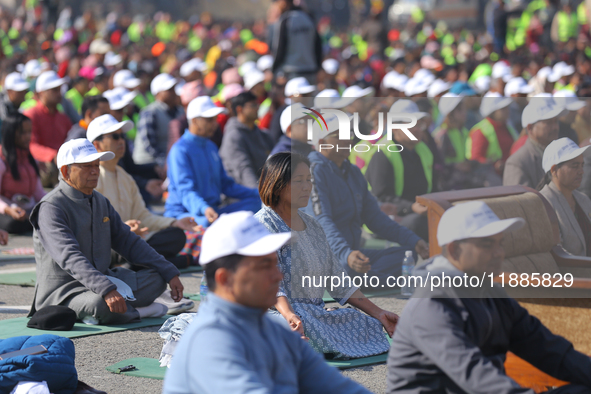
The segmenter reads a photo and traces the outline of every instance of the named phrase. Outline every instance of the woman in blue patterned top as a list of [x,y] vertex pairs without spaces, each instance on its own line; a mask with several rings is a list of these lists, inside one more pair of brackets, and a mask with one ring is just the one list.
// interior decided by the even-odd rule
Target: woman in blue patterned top
[[[382,329],[383,326],[389,335],[393,334],[398,318],[396,314],[383,310],[369,300],[355,287],[346,280],[346,273],[332,253],[322,228],[316,220],[298,209],[307,206],[312,186],[309,161],[301,156],[287,152],[274,155],[265,163],[259,184],[259,191],[264,207],[254,216],[273,233],[292,232],[292,242],[288,243],[278,251],[279,265],[284,277],[281,283],[276,308],[294,330],[308,337],[313,348],[331,358],[343,359],[364,357],[388,352],[389,343]],[[348,303],[366,313],[362,313],[352,308],[343,308],[327,311],[322,298],[325,290],[342,305]],[[331,287],[331,279],[326,283],[317,283],[326,276],[339,277],[340,286]]]

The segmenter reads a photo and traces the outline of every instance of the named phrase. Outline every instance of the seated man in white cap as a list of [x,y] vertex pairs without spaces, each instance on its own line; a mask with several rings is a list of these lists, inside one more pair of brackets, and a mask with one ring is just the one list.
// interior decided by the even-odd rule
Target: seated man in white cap
[[[99,153],[87,139],[76,139],[67,142],[60,147],[57,157],[61,178],[58,186],[44,197],[35,207],[30,216],[34,231],[33,236],[37,270],[37,279],[34,300],[30,314],[49,305],[64,305],[74,310],[80,320],[93,324],[114,324],[125,323],[147,317],[164,315],[169,309],[164,305],[153,302],[165,291],[167,282],[170,286],[172,299],[178,303],[182,298],[183,289],[177,268],[157,253],[125,224],[106,198],[94,190],[97,185],[100,173],[99,162],[113,159],[115,155],[111,152]],[[112,249],[134,264],[140,264],[147,268],[136,272],[122,268],[110,269]]]
[[25,97],[29,90],[30,85],[27,81],[23,79],[20,73],[17,72],[13,72],[5,76],[3,87],[4,88],[0,93],[0,125],[3,120],[19,112],[20,105],[25,101]]
[[579,144],[584,141],[580,141],[576,132],[572,127],[573,124],[577,115],[577,111],[586,106],[586,102],[578,99],[577,95],[571,90],[564,89],[554,93],[553,97],[556,102],[557,106],[561,107],[563,111],[558,118],[559,134],[558,138],[568,138]]
[[135,139],[133,154],[133,159],[135,163],[140,165],[147,164],[156,164],[160,173],[164,174],[164,169],[166,162],[169,123],[178,116],[179,111],[183,111],[181,107],[177,105],[177,97],[174,89],[177,82],[175,78],[168,74],[163,73],[158,75],[152,80],[150,88],[152,93],[155,98],[154,102],[141,110],[139,122],[137,126],[137,133]]
[[[187,107],[188,129],[172,147],[169,153],[168,162],[169,193],[165,207],[165,216],[182,220],[187,217],[193,217],[198,224],[207,227],[216,220],[219,214],[248,210],[255,212],[259,210],[261,206],[258,190],[240,185],[227,175],[217,148],[210,138],[217,129],[217,116],[221,113],[227,111],[222,107],[217,107],[208,96],[201,96],[192,100]],[[237,201],[226,205],[222,204],[222,194]]]
[[509,157],[505,164],[503,176],[503,185],[521,185],[536,188],[543,178],[545,173],[542,167],[542,158],[544,150],[551,142],[558,138],[559,131],[557,117],[562,112],[562,108],[558,107],[552,98],[542,97],[533,97],[523,111],[521,123],[526,130],[528,137],[525,143],[519,150]]
[[[131,121],[118,122],[112,115],[107,114],[99,117],[92,121],[88,127],[87,138],[94,145],[98,152],[113,152],[116,157],[107,161],[100,161],[100,174],[96,190],[106,197],[120,216],[122,221],[130,227],[133,232],[145,239],[148,244],[169,261],[179,268],[184,268],[193,263],[191,257],[187,255],[178,255],[185,245],[186,239],[184,230],[191,231],[195,230],[196,224],[191,217],[186,217],[180,220],[160,216],[152,213],[147,208],[137,185],[132,176],[117,164],[126,152],[125,134],[133,125]],[[115,261],[120,262],[120,258],[116,257]]]
[[[530,389],[522,388],[505,373],[504,364],[507,352],[512,352],[546,373],[572,384],[548,392],[555,393],[588,393],[591,388],[591,358],[574,350],[572,344],[563,338],[553,334],[536,318],[532,316],[501,288],[485,282],[482,287],[450,286],[450,278],[443,286],[430,288],[431,281],[415,290],[415,294],[405,307],[394,334],[388,360],[387,393],[478,393],[535,393]],[[452,278],[470,278],[464,283],[473,284],[474,275],[480,280],[484,275],[500,274],[505,254],[503,247],[503,232],[520,229],[525,221],[520,218],[500,220],[486,204],[480,201],[461,203],[447,210],[441,219],[436,233],[443,253],[432,258],[414,270],[413,275],[440,279],[444,276]]]
[[466,157],[470,160],[475,160],[481,163],[493,164],[498,174],[502,174],[505,162],[509,156],[512,144],[517,140],[519,132],[507,125],[507,120],[509,116],[509,106],[512,102],[512,98],[506,98],[497,93],[489,93],[482,98],[480,108],[480,112],[484,119],[478,123],[471,129],[466,142]]
[[307,121],[308,117],[306,111],[301,103],[295,103],[295,104],[288,106],[281,115],[281,127],[283,134],[271,152],[270,156],[280,152],[291,152],[300,154],[306,157],[313,150],[312,146],[308,144],[307,137]]
[[316,352],[297,334],[269,317],[266,311],[276,303],[278,290],[282,277],[277,261],[277,252],[291,237],[290,233],[271,234],[251,213],[238,212],[221,216],[204,234],[201,262],[205,269],[209,291],[207,299],[200,307],[199,313],[184,333],[177,347],[164,381],[163,394],[200,393],[206,394],[255,392],[266,393],[276,392],[329,394],[370,393],[367,389],[345,377],[333,367],[327,365],[322,355]]

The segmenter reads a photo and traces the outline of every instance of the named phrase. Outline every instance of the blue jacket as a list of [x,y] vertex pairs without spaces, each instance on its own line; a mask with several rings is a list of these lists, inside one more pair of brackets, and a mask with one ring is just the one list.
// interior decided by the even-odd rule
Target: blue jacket
[[165,206],[165,216],[178,218],[186,216],[203,216],[205,211],[208,207],[217,208],[221,202],[221,193],[230,198],[242,199],[254,196],[258,197],[258,191],[238,184],[226,174],[219,156],[217,147],[211,140],[196,136],[187,131],[172,147],[169,153],[167,161],[168,165],[169,193]]
[[14,337],[0,341],[0,354],[11,352],[36,346],[43,345],[49,352],[37,355],[26,355],[9,358],[5,360],[0,360],[0,393],[9,393],[21,381],[46,381],[51,392],[57,394],[73,394],[76,390],[78,383],[78,378],[75,366],[75,351],[74,344],[70,339],[55,335],[46,334],[35,336],[24,336]]
[[309,202],[304,211],[314,217],[321,224],[333,252],[343,266],[347,268],[347,258],[352,251],[360,249],[361,229],[364,224],[379,237],[394,242],[413,250],[420,238],[410,230],[398,224],[382,212],[376,200],[369,191],[367,182],[359,169],[347,160],[344,161],[341,168],[318,152],[314,151],[310,153],[308,157],[311,163],[311,168],[313,187]]
[[199,312],[182,336],[164,380],[163,390],[164,394],[273,393],[363,394],[370,393],[367,389],[345,377],[336,369],[326,364],[322,355],[316,352],[295,333],[274,321],[261,309],[248,307],[227,301],[209,292],[207,301],[201,304]]

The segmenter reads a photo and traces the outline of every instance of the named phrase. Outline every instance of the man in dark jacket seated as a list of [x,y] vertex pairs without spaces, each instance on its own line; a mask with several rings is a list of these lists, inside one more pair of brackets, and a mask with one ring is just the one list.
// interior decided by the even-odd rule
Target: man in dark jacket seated
[[[52,305],[63,305],[75,310],[79,319],[89,324],[117,324],[130,322],[144,317],[163,316],[169,308],[153,301],[165,291],[167,282],[170,286],[172,297],[176,303],[182,299],[183,290],[178,269],[156,252],[140,237],[131,231],[104,196],[94,190],[99,178],[99,160],[108,161],[115,157],[112,152],[98,152],[87,139],[74,139],[63,144],[58,151],[57,162],[61,177],[59,184],[36,205],[30,216],[34,231],[33,235],[37,274],[37,281],[31,315],[37,310]],[[137,272],[121,268],[109,269],[111,262],[111,248],[132,263],[147,267]]]
[[[555,393],[587,393],[591,391],[591,358],[574,350],[573,345],[563,338],[553,334],[536,318],[532,316],[498,286],[491,287],[489,274],[499,274],[505,255],[503,247],[503,232],[521,228],[526,221],[520,218],[500,220],[484,202],[474,201],[460,204],[446,211],[442,217],[437,230],[438,241],[442,248],[442,254],[434,257],[415,269],[413,274],[427,280],[415,292],[414,296],[405,307],[396,329],[388,359],[388,393],[535,393],[530,389],[521,387],[505,373],[504,364],[506,353],[510,351],[551,376],[572,383],[549,392]],[[444,285],[430,287],[444,277],[452,278],[453,287],[445,280]],[[475,284],[475,278],[486,281],[480,286]]]

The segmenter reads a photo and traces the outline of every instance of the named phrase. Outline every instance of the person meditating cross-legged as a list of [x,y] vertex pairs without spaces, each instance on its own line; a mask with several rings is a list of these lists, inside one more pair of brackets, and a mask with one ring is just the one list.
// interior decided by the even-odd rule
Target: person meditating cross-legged
[[270,157],[263,168],[259,188],[264,207],[254,216],[272,233],[292,232],[296,240],[283,246],[277,253],[280,269],[283,275],[275,306],[294,331],[306,336],[314,349],[332,358],[359,358],[383,353],[389,350],[389,344],[381,326],[392,336],[398,319],[396,314],[381,309],[363,295],[357,288],[343,283],[333,289],[328,286],[329,293],[342,305],[348,303],[368,314],[367,315],[349,307],[326,312],[322,298],[326,287],[313,287],[302,284],[302,276],[318,277],[335,276],[342,280],[345,271],[332,252],[321,226],[316,220],[299,210],[307,205],[312,187],[309,160],[297,154],[282,152]]
[[[116,157],[109,151],[99,153],[87,139],[73,139],[62,145],[57,153],[57,163],[61,178],[58,186],[44,197],[34,208],[30,216],[34,231],[33,236],[37,276],[35,295],[30,315],[42,308],[53,305],[64,305],[74,310],[80,320],[103,324],[127,323],[144,317],[161,316],[167,312],[167,307],[153,301],[166,290],[166,282],[170,285],[172,299],[177,302],[181,301],[183,290],[178,269],[160,255],[126,225],[106,198],[95,190],[99,176],[99,160],[107,161]],[[136,272],[122,268],[109,269],[111,262],[111,248],[133,264],[143,265],[147,268]],[[128,285],[133,293],[122,294],[117,290],[126,286],[114,284],[118,279]]]

